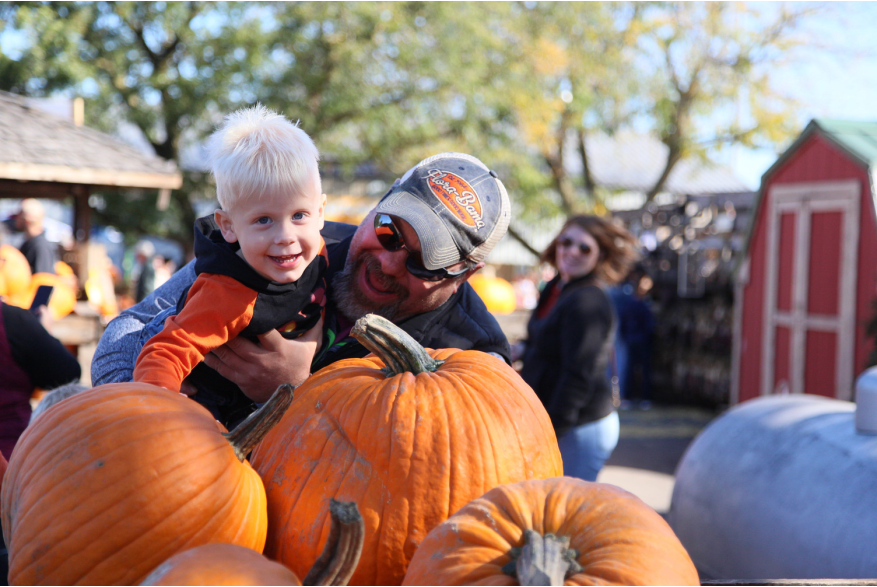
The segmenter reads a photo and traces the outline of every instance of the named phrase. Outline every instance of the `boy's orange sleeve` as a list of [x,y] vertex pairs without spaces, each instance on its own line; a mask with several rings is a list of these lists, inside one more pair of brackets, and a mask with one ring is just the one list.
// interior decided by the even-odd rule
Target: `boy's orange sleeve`
[[200,274],[189,291],[185,305],[180,313],[167,319],[162,331],[150,339],[142,349],[135,365],[133,380],[152,384],[178,392],[182,382],[207,353],[237,336],[251,321],[257,293],[231,277],[213,274]]

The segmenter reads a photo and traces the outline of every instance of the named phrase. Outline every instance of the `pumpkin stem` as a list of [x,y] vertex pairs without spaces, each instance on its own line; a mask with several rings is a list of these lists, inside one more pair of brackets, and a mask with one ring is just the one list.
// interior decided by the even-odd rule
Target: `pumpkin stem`
[[358,319],[350,332],[363,346],[383,360],[387,366],[386,371],[388,376],[393,376],[405,372],[410,372],[416,375],[425,372],[435,372],[444,362],[433,359],[422,346],[400,328],[385,318],[374,314],[369,314]]
[[574,550],[569,548],[569,538],[550,534],[543,536],[530,529],[524,530],[525,545],[521,548],[514,548],[510,550],[511,561],[502,568],[503,572],[515,577],[521,586],[545,585],[563,585],[565,579],[572,575],[581,571],[582,567],[577,561],[578,553]]
[[255,447],[280,420],[293,400],[295,387],[288,383],[280,385],[268,401],[248,417],[230,432],[223,433],[224,437],[228,440],[240,461],[243,462],[247,456]]
[[346,586],[351,578],[359,561],[364,542],[365,529],[363,520],[354,502],[341,502],[331,499],[330,504],[331,525],[329,535],[323,551],[303,581],[303,585],[319,585]]

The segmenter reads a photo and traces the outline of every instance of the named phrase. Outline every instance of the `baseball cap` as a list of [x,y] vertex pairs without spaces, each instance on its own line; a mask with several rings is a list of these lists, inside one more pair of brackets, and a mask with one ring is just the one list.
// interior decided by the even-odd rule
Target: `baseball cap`
[[496,174],[475,157],[460,153],[443,153],[425,159],[411,169],[393,186],[376,207],[376,213],[393,215],[409,223],[420,240],[424,268],[432,270],[447,267],[466,259],[476,263],[482,261],[505,234],[510,221],[510,204],[508,194]]

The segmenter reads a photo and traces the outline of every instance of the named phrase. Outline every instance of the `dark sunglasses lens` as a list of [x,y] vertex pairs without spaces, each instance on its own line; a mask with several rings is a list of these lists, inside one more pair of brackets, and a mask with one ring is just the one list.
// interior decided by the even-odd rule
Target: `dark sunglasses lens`
[[448,274],[444,269],[432,270],[428,270],[412,258],[409,253],[409,257],[406,263],[406,268],[411,275],[423,281],[439,281],[445,278]]
[[387,250],[392,252],[401,249],[404,245],[402,238],[391,218],[386,215],[380,214],[375,217],[375,234],[380,244]]
[[[573,240],[568,238],[558,240],[558,245],[564,248],[570,248],[577,244]],[[582,243],[578,243],[577,245],[581,254],[586,255],[590,254],[592,249],[589,245]]]

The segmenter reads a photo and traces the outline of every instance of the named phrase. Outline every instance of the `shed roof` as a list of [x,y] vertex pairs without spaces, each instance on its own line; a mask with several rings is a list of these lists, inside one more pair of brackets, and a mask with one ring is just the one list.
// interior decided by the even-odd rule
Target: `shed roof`
[[105,186],[178,189],[182,182],[182,177],[176,165],[157,156],[145,154],[109,135],[87,127],[76,125],[72,122],[29,106],[23,97],[0,91],[0,179],[53,182]]
[[757,194],[756,204],[747,232],[743,254],[738,259],[734,274],[738,274],[748,257],[757,219],[764,201],[767,182],[771,175],[788,161],[791,156],[815,133],[819,133],[867,168],[874,168],[877,164],[877,122],[855,121],[822,118],[811,120],[799,136],[762,175],[761,184]]
[[846,151],[870,167],[877,163],[877,122],[849,121],[830,119],[815,119],[810,124],[815,125]]

